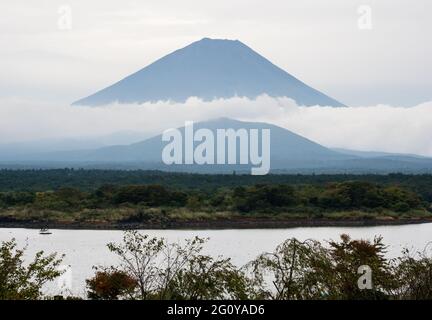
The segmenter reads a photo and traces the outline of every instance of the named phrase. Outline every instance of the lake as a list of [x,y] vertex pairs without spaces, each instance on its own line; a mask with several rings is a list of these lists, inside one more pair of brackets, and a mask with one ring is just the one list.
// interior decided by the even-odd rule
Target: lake
[[[380,235],[384,237],[384,243],[389,246],[388,251],[388,257],[394,257],[399,255],[404,247],[415,250],[423,251],[428,243],[432,241],[432,223],[396,226],[352,227],[306,227],[283,229],[246,229],[212,230],[140,230],[151,236],[165,237],[170,242],[178,241],[196,236],[211,238],[205,246],[204,252],[216,256],[221,255],[232,258],[233,263],[240,266],[255,258],[260,253],[273,250],[280,243],[289,238],[294,237],[302,241],[308,239],[323,240],[338,239],[340,234],[347,233],[353,238],[371,239]],[[28,245],[26,257],[32,257],[38,250],[43,250],[47,253],[57,252],[65,254],[64,267],[71,266],[62,283],[69,287],[68,292],[75,295],[85,296],[85,280],[94,274],[93,265],[112,265],[118,262],[116,256],[110,253],[105,245],[109,242],[119,242],[122,238],[122,231],[112,230],[52,230],[52,235],[40,235],[39,230],[19,228],[15,229],[0,228],[0,241],[9,240],[14,237],[20,246]],[[65,290],[61,290],[58,283],[53,283],[45,289],[47,294],[65,293]]]

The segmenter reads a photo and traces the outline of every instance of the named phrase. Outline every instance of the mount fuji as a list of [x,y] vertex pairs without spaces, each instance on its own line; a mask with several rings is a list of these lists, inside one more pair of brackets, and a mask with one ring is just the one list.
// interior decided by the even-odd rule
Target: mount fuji
[[197,97],[205,101],[221,98],[244,97],[252,99],[264,94],[273,97],[286,97],[294,99],[297,104],[305,106],[319,105],[323,106],[342,107],[342,103],[312,88],[280,68],[238,40],[226,40],[205,38],[169,54],[112,85],[73,103],[75,105],[98,106],[116,102],[121,103],[138,103],[162,101],[184,102],[190,97]]

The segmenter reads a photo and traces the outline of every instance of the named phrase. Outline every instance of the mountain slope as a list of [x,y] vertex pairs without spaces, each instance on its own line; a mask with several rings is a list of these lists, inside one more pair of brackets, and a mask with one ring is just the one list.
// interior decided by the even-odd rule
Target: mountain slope
[[[283,167],[289,164],[317,164],[327,161],[336,160],[351,159],[356,157],[346,155],[333,151],[303,137],[283,128],[274,125],[263,123],[246,122],[225,118],[218,119],[194,124],[194,131],[202,128],[206,128],[212,131],[216,138],[216,129],[232,129],[237,130],[243,128],[249,131],[251,129],[270,129],[271,135],[271,161],[279,167]],[[162,141],[162,136],[159,135],[137,143],[126,145],[120,145],[101,148],[93,150],[70,151],[40,154],[31,156],[27,156],[26,160],[49,161],[60,161],[115,162],[161,163],[162,150],[167,143]],[[179,129],[184,137],[184,127]],[[196,141],[195,145],[200,144]]]
[[413,154],[399,153],[395,153],[375,151],[365,151],[353,150],[341,148],[330,148],[333,150],[337,152],[349,155],[353,155],[357,157],[366,158],[384,158],[384,157],[388,158],[392,158],[402,160],[407,160],[412,161],[419,160],[423,159],[430,160],[430,158],[424,156]]
[[316,105],[339,107],[343,104],[308,86],[275,65],[238,40],[218,40],[205,38],[167,55],[146,67],[116,83],[83,99],[76,101],[73,105],[84,105],[93,106],[102,105],[114,102],[127,103],[139,103],[160,101],[168,101],[184,102],[190,97],[195,96],[207,101],[216,98],[228,98],[237,96],[246,97],[253,99],[262,94],[266,94],[273,97],[288,97],[294,99],[298,104],[307,106]]
[[[348,154],[332,150],[285,129],[271,124],[239,121],[226,118],[218,119],[204,122],[194,123],[194,131],[205,127],[215,133],[217,129],[227,129],[231,128],[237,130],[243,128],[247,130],[254,129],[270,129],[271,135],[270,168],[273,173],[375,173],[379,174],[396,172],[411,173],[432,173],[432,158],[404,155],[394,155],[376,152],[371,154],[363,152],[349,151],[355,154]],[[167,142],[163,142],[160,134],[143,141],[127,145],[119,145],[87,150],[66,151],[30,154],[18,154],[7,157],[0,156],[0,168],[62,168],[66,167],[83,168],[118,169],[143,169],[191,172],[216,173],[226,173],[235,170],[239,172],[249,172],[251,168],[257,166],[220,164],[210,165],[165,165],[162,161],[162,151]],[[184,128],[178,128],[184,137]],[[196,147],[201,142],[194,142]],[[240,154],[239,147],[236,154]]]

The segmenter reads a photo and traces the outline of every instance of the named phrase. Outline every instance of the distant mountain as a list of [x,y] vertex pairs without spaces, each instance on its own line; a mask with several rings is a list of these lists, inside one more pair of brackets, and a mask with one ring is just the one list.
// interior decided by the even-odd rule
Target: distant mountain
[[155,135],[146,132],[120,131],[111,134],[92,137],[60,138],[52,138],[0,144],[0,161],[15,160],[18,158],[24,159],[31,154],[38,154],[61,151],[84,150],[93,149],[120,144],[128,144],[145,139]]
[[[432,173],[432,159],[420,156],[391,154],[376,152],[370,153],[345,150],[336,151],[323,146],[283,128],[271,124],[255,122],[247,122],[224,118],[214,120],[194,123],[194,131],[203,128],[207,128],[216,136],[216,129],[232,129],[237,130],[243,128],[247,130],[254,129],[269,129],[271,134],[271,150],[270,155],[271,171],[275,173],[375,173],[379,174],[396,172],[411,173]],[[62,168],[66,167],[112,169],[153,169],[171,171],[214,173],[225,173],[234,171],[243,172],[250,172],[252,165],[231,165],[227,164],[203,165],[165,165],[162,161],[162,151],[167,142],[163,142],[161,134],[143,141],[127,145],[118,145],[94,149],[26,154],[19,154],[14,157],[0,157],[0,168]],[[178,129],[184,137],[184,127]],[[195,142],[195,147],[201,142]],[[240,154],[239,147],[236,154]]]
[[[249,131],[251,129],[269,129],[271,134],[271,155],[272,166],[283,168],[289,165],[318,165],[326,161],[350,159],[354,156],[348,156],[331,150],[303,137],[283,128],[274,125],[263,123],[246,122],[225,118],[219,119],[196,123],[194,125],[194,131],[202,128],[206,128],[212,131],[215,137],[217,129],[232,129],[236,130],[244,128]],[[159,135],[140,142],[127,145],[118,145],[90,150],[64,151],[34,154],[21,157],[21,160],[34,161],[75,162],[90,162],[131,163],[162,164],[162,151],[167,142],[162,141],[162,136]],[[184,137],[184,127],[179,129]],[[219,165],[212,165],[211,167],[223,168]],[[196,141],[195,145],[200,144]]]
[[253,99],[260,95],[265,94],[274,97],[290,97],[300,105],[310,106],[315,105],[341,107],[343,104],[310,87],[275,65],[238,40],[220,40],[205,38],[169,54],[135,73],[112,85],[74,103],[76,105],[98,106],[114,102],[127,103],[138,103],[164,101],[184,102],[190,97],[197,97],[207,101],[217,98],[246,97]]
[[333,150],[337,152],[358,157],[367,158],[380,158],[384,157],[387,158],[391,158],[400,160],[404,159],[412,161],[421,161],[421,159],[426,160],[430,160],[430,158],[424,156],[412,154],[395,153],[375,151],[363,151],[353,150],[341,148],[330,148]]

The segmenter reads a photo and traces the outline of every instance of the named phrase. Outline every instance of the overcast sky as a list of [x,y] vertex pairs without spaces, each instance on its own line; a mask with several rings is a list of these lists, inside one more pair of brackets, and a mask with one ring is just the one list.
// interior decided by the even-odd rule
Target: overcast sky
[[[271,122],[291,130],[326,146],[365,150],[414,153],[432,156],[432,40],[432,0],[295,0],[220,0],[216,1],[190,0],[175,1],[153,0],[91,1],[15,0],[0,2],[0,143],[69,137],[96,137],[124,131],[155,132],[182,125],[185,120],[202,120],[223,116],[241,119]],[[184,104],[113,105],[100,108],[71,107],[70,103],[109,85],[142,68],[163,56],[204,37],[238,39],[299,79],[352,108],[297,107],[291,100],[262,97],[254,101],[236,98],[205,103],[194,98]]]
[[[49,0],[29,1],[0,1],[0,99],[21,98],[67,104],[115,82],[145,66],[168,53],[204,37],[238,39],[293,75],[319,90],[350,106],[375,105],[381,103],[396,106],[411,106],[432,100],[432,18],[432,2],[428,0],[352,0],[301,0],[291,1],[225,0],[211,1],[193,0],[171,1],[158,0],[86,1],[82,0],[66,1]],[[364,11],[358,11],[361,5],[371,6],[372,29],[359,29]],[[67,11],[71,8],[71,25],[68,24]]]

